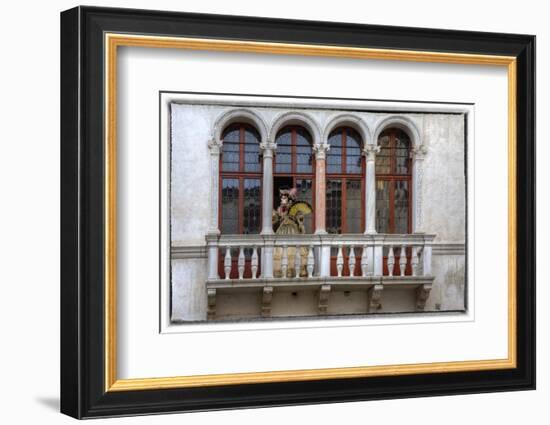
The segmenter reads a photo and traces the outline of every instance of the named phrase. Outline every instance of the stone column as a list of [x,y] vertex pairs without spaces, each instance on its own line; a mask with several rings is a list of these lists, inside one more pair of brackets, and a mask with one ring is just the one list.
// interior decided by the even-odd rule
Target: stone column
[[260,144],[260,148],[263,156],[263,169],[262,192],[262,227],[261,234],[269,237],[264,239],[264,245],[262,248],[261,257],[262,261],[261,268],[263,278],[273,278],[273,242],[269,236],[274,234],[272,224],[273,202],[273,156],[277,145],[269,140]]
[[319,145],[314,145],[313,150],[315,154],[316,161],[315,174],[315,204],[314,208],[315,220],[315,234],[326,234],[326,213],[325,209],[326,199],[326,153],[329,149],[329,145],[325,144],[317,144]]
[[272,218],[273,208],[273,155],[277,145],[272,142],[268,141],[259,145],[262,152],[263,160],[262,200],[262,227],[261,234],[266,235],[273,234]]
[[208,233],[207,237],[208,255],[208,279],[218,279],[218,247],[215,241],[216,237],[221,233],[218,225],[219,185],[219,171],[220,157],[222,145],[219,141],[213,139],[209,141],[208,145],[210,152],[210,212]]
[[421,144],[416,146],[411,150],[412,162],[412,219],[412,227],[413,233],[424,233],[422,211],[422,191],[423,169],[424,158],[428,151],[426,145]]
[[208,145],[210,152],[210,199],[211,203],[208,234],[219,234],[220,232],[218,224],[219,186],[219,169],[221,149],[222,147],[221,143],[213,139],[209,141]]
[[[314,145],[313,150],[315,154],[316,161],[315,174],[315,204],[314,208],[315,220],[315,234],[322,235],[327,234],[326,229],[326,153],[330,148],[327,143]],[[316,249],[317,265],[317,272],[320,277],[330,276],[330,260],[331,248],[329,244],[322,244]]]
[[366,173],[365,196],[365,234],[376,234],[376,182],[375,165],[376,155],[380,150],[379,146],[371,144],[366,144],[363,151],[366,158]]

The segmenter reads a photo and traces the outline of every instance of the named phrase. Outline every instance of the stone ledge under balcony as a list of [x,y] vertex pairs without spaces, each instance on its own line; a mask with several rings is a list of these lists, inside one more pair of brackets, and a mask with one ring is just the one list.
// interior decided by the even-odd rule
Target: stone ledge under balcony
[[251,294],[258,304],[258,317],[271,317],[273,297],[277,294],[290,293],[294,296],[305,293],[309,296],[315,296],[317,300],[316,315],[326,315],[330,310],[331,295],[342,292],[348,296],[355,297],[359,303],[365,301],[365,313],[373,313],[380,309],[383,302],[385,290],[400,289],[415,291],[416,311],[422,311],[431,289],[434,278],[433,276],[388,276],[376,277],[372,276],[362,277],[340,277],[330,276],[328,277],[296,278],[221,279],[210,280],[206,282],[208,297],[208,316],[210,320],[217,319],[216,308],[218,298],[242,294]]

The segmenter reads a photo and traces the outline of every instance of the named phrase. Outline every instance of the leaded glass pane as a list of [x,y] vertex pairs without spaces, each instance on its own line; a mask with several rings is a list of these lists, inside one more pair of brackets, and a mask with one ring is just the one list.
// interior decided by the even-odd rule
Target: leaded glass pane
[[361,233],[362,231],[361,227],[362,211],[361,180],[346,180],[346,227],[346,233]]
[[398,131],[395,136],[395,156],[396,154],[395,165],[396,168],[395,173],[398,174],[409,174],[410,170],[409,171],[410,161],[409,150],[410,142],[408,136],[402,131]]
[[296,173],[312,173],[313,169],[313,156],[311,140],[309,133],[302,129],[296,129]]
[[244,133],[244,172],[261,172],[260,153],[259,145],[260,141],[260,137],[257,131],[251,127],[246,127]]
[[244,179],[244,200],[243,223],[243,234],[255,234],[259,233],[261,224],[261,190],[260,179]]
[[238,209],[239,187],[239,179],[228,179],[224,178],[222,181],[222,215],[221,232],[225,234],[238,234]]
[[362,174],[362,168],[361,163],[362,159],[361,146],[361,136],[354,130],[348,127],[346,135],[346,172],[350,174]]
[[408,222],[409,200],[409,187],[407,181],[395,181],[394,199],[395,221],[395,233],[404,234],[408,233]]
[[239,150],[240,134],[240,130],[239,126],[231,126],[226,129],[223,134],[222,161],[222,171],[239,171]]
[[[299,201],[303,201],[307,202],[312,206],[313,200],[313,187],[311,179],[296,179],[297,198]],[[313,233],[313,214],[307,214],[304,219],[304,225],[306,233],[310,234]]]
[[281,131],[278,136],[276,141],[277,145],[277,149],[275,161],[275,173],[289,173],[292,171],[291,146],[291,129]]
[[326,186],[326,229],[328,233],[334,233],[332,234],[342,233],[342,219],[341,221],[342,213],[341,209],[342,203],[342,184],[341,180],[327,179]]
[[379,233],[389,233],[389,216],[390,212],[389,197],[390,181],[378,180],[376,183],[376,231]]
[[337,129],[331,133],[328,141],[330,148],[327,153],[326,160],[326,169],[327,173],[342,173],[342,141],[343,129]]
[[376,155],[376,174],[391,174],[391,160],[390,137],[387,135],[383,135],[379,140],[380,151]]

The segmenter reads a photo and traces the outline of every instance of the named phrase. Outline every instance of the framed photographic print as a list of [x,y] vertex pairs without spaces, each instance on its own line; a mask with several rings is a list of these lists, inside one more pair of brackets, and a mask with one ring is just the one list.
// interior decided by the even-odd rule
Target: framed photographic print
[[61,412],[78,418],[529,389],[535,387],[535,267],[534,36],[121,9],[78,7],[61,13],[62,177]]

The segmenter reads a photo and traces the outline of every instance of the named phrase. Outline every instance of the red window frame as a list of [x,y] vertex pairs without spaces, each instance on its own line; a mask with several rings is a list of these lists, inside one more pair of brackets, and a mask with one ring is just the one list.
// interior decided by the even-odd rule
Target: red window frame
[[[397,128],[390,128],[383,131],[379,137],[379,142],[382,137],[389,136],[390,162],[390,173],[378,173],[378,166],[376,173],[376,183],[379,181],[389,181],[389,219],[388,228],[386,233],[395,233],[395,181],[406,181],[408,186],[408,206],[407,229],[407,233],[412,232],[412,162],[410,154],[411,146],[411,141],[408,135],[404,131]],[[406,136],[408,143],[407,168],[407,174],[398,174],[395,172],[396,168],[396,139],[398,134],[402,134]]]
[[[239,127],[239,166],[237,171],[223,171],[223,146],[220,158],[219,168],[218,197],[218,219],[220,232],[222,229],[222,220],[223,222],[222,204],[223,179],[235,179],[239,181],[238,212],[237,211],[238,223],[238,234],[243,234],[244,230],[244,179],[259,179],[260,183],[260,209],[262,200],[262,182],[263,168],[260,160],[260,172],[245,171],[245,132],[248,128],[258,135],[258,146],[260,143],[259,132],[251,125],[243,123],[230,124],[225,128],[222,134],[225,134],[232,129]],[[260,221],[258,233],[261,231],[262,223],[262,215],[260,212]]]
[[[292,178],[292,187],[296,187],[297,180],[311,180],[311,186],[312,194],[311,201],[313,207],[315,204],[316,180],[315,179],[316,160],[313,151],[313,138],[310,132],[305,127],[298,125],[289,125],[282,128],[277,132],[276,141],[277,142],[281,134],[290,130],[291,132],[291,172],[277,172],[277,154],[274,158],[273,169],[273,177],[283,177]],[[297,172],[297,131],[299,130],[308,134],[308,138],[311,146],[311,155],[312,161],[310,173]],[[313,212],[312,217],[312,231],[315,231],[315,215]],[[275,208],[277,205],[277,200],[275,197]]]
[[333,134],[338,131],[342,130],[342,143],[341,170],[339,173],[329,172],[328,163],[326,166],[326,173],[325,180],[328,184],[328,180],[340,180],[342,192],[341,201],[341,234],[348,233],[347,218],[347,180],[360,180],[361,190],[361,218],[360,229],[365,229],[365,195],[366,173],[366,168],[365,157],[361,157],[361,173],[347,173],[347,138],[350,131],[356,133],[359,139],[359,146],[361,147],[364,142],[357,131],[349,127],[338,127],[331,132],[328,139],[330,140]]

